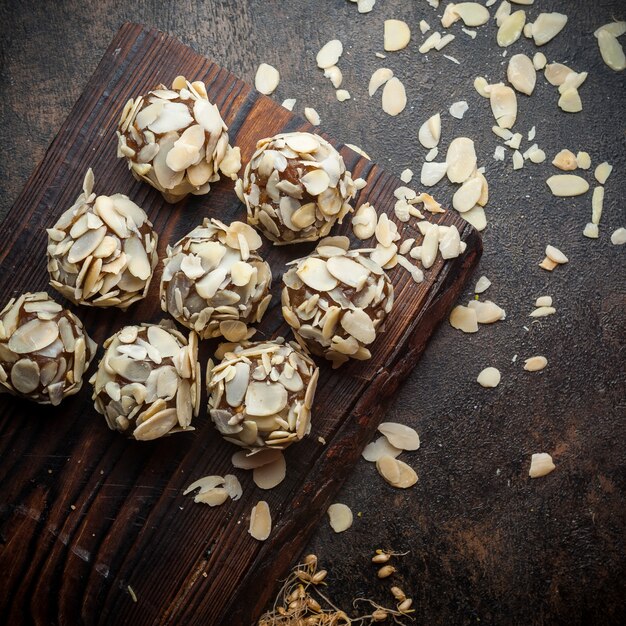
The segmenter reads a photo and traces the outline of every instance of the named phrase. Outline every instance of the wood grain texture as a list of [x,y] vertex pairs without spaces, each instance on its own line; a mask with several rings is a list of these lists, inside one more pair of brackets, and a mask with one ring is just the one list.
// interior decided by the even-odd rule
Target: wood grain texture
[[[280,487],[265,493],[253,486],[250,474],[239,473],[245,491],[241,500],[211,510],[182,496],[182,489],[199,476],[232,472],[230,457],[236,448],[223,442],[204,413],[196,420],[196,432],[142,445],[110,432],[91,406],[89,386],[57,408],[35,406],[3,395],[0,449],[1,570],[7,573],[0,584],[0,614],[9,622],[112,624],[250,624],[261,612],[296,553],[300,551],[382,417],[384,408],[419,358],[432,331],[449,310],[480,257],[481,237],[459,217],[448,212],[430,217],[442,224],[455,224],[469,247],[462,257],[444,263],[440,257],[418,286],[401,267],[390,271],[397,302],[370,361],[349,364],[335,374],[324,364],[314,408],[314,426],[310,438],[287,451],[288,475]],[[125,101],[181,74],[205,81],[210,100],[219,106],[232,140],[248,158],[259,138],[286,130],[311,130],[311,126],[173,38],[157,31],[126,23],[115,38],[75,106],[5,221],[5,244],[0,253],[0,298],[3,302],[16,293],[46,288],[45,231],[77,195],[86,167],[94,168],[96,193],[124,192],[145,208],[160,236],[159,252],[190,230],[207,214],[228,221],[244,217],[245,211],[234,194],[232,181],[222,181],[205,197],[191,197],[172,208],[156,191],[131,179],[125,164],[115,158],[115,126]],[[99,344],[128,321],[156,321],[162,317],[157,297],[160,269],[156,274],[147,298],[127,312],[75,309]],[[401,182],[347,148],[340,149],[349,169],[369,182],[356,204],[369,201],[393,217],[393,191]],[[262,253],[274,270],[274,301],[259,329],[258,337],[285,336],[289,331],[280,314],[278,293],[285,262],[306,253],[312,246],[265,246]],[[250,508],[260,499],[269,501],[275,526],[270,539],[262,544],[247,534]],[[201,351],[203,365],[217,342],[205,342]],[[414,226],[398,225],[405,237],[418,235]],[[142,602],[134,603],[127,591],[129,584]],[[334,232],[352,234],[348,221]]]

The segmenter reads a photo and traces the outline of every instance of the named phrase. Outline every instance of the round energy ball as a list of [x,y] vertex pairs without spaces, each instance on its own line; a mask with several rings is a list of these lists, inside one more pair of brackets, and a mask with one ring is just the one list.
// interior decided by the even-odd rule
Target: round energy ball
[[90,381],[94,388],[92,397],[97,411],[104,415],[110,429],[119,431],[136,440],[150,440],[178,432],[193,430],[191,426],[192,417],[198,415],[200,396],[200,368],[197,358],[198,345],[196,333],[190,333],[189,341],[168,321],[163,321],[159,324],[144,324],[124,327],[104,343],[106,350],[96,372]]
[[346,237],[331,237],[322,240],[313,253],[296,261],[283,277],[282,304],[283,315],[291,327],[298,342],[315,354],[326,357],[336,368],[351,358],[365,360],[372,357],[368,348],[375,340],[383,321],[393,306],[394,293],[392,284],[382,267],[364,251],[348,249],[349,241]]
[[185,198],[188,194],[201,195],[208,193],[211,183],[220,180],[220,173],[234,180],[241,166],[239,148],[230,147],[227,128],[217,107],[209,102],[205,85],[200,81],[190,82],[180,75],[173,82],[171,90],[162,84],[144,96],[129,100],[124,107],[118,126],[118,140],[117,157],[126,159],[129,168],[136,179],[148,183],[160,191],[168,202],[175,203]]
[[202,339],[223,336],[229,341],[241,341],[252,335],[246,324],[260,321],[271,299],[269,292],[272,277],[270,267],[255,251],[262,245],[261,239],[254,229],[245,223],[237,222],[226,225],[215,219],[205,219],[203,224],[197,227],[172,247],[168,247],[160,286],[161,304],[163,310],[169,312],[177,321],[198,333]]
[[276,244],[284,244],[316,240],[328,234],[335,222],[341,223],[344,216],[353,209],[348,202],[356,195],[356,187],[351,175],[346,169],[343,158],[332,145],[318,135],[295,131],[260,140],[254,153],[244,172],[243,179],[238,179],[235,189],[240,199],[247,207],[248,223],[256,227]]
[[51,278],[50,284],[65,297],[77,304],[99,307],[113,306],[124,309],[146,296],[158,260],[157,249],[158,238],[145,212],[125,195],[97,196],[93,193],[94,177],[90,168],[83,182],[83,192],[77,199],[74,205],[64,212],[54,226],[48,230],[48,270]]
[[87,334],[80,320],[72,313],[53,300],[44,292],[25,294],[11,300],[0,313],[0,392],[7,392],[43,404],[58,405],[65,397],[76,394],[82,388],[82,379],[95,353],[97,345]]
[[225,350],[222,361],[214,366],[210,361],[207,371],[207,385],[209,413],[217,428],[227,441],[249,449],[269,448],[284,449],[292,443],[301,439],[310,432],[311,408],[320,371],[313,361],[295,342],[285,343],[281,337],[274,341],[223,345],[218,353]]

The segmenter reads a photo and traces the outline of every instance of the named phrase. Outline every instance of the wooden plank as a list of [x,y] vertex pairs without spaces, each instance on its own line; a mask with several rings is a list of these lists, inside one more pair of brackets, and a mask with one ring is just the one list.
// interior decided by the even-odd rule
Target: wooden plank
[[[479,235],[459,217],[448,212],[433,217],[439,223],[456,225],[468,247],[463,257],[444,263],[440,258],[419,286],[400,267],[389,272],[396,292],[396,305],[370,361],[347,364],[338,376],[323,364],[311,436],[287,451],[288,477],[272,492],[258,491],[248,474],[239,473],[245,496],[216,509],[195,505],[181,490],[198,476],[233,471],[229,460],[234,448],[223,442],[204,413],[195,421],[196,432],[140,445],[109,431],[91,406],[89,387],[57,408],[39,407],[3,395],[0,428],[0,568],[5,574],[0,585],[0,614],[9,622],[20,622],[27,613],[34,622],[250,624],[273,592],[274,582],[286,571],[380,421],[387,401],[418,359],[432,331],[448,311],[480,256],[482,247]],[[311,130],[311,126],[171,37],[135,24],[123,25],[74,108],[4,222],[5,242],[0,252],[0,302],[19,292],[46,288],[45,230],[77,196],[86,167],[94,167],[97,193],[125,192],[146,209],[160,237],[159,253],[208,215],[227,221],[244,218],[246,212],[234,194],[232,181],[220,181],[206,197],[188,199],[172,208],[154,190],[132,180],[124,164],[115,158],[115,126],[124,101],[180,74],[206,81],[210,100],[220,106],[232,140],[248,158],[258,138],[286,130]],[[99,344],[128,321],[156,321],[163,316],[158,301],[159,267],[147,299],[125,312],[75,309]],[[370,201],[393,217],[393,191],[401,182],[346,147],[338,145],[349,169],[369,182],[356,203]],[[259,498],[269,501],[275,524],[271,539],[261,544],[246,534],[250,509]],[[285,262],[307,253],[313,246],[266,247],[262,250],[274,272],[273,294],[278,293]],[[288,334],[276,297],[258,332],[259,338]],[[217,342],[204,342],[200,350],[203,364]],[[398,224],[405,237],[417,231],[411,224]],[[349,220],[335,232],[350,235]],[[127,591],[130,584],[140,600],[135,604]]]

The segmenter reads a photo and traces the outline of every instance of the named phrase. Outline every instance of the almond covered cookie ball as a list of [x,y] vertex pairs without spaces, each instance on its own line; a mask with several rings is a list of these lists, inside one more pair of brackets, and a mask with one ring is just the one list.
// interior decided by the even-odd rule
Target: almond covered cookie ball
[[160,288],[162,310],[170,313],[177,321],[198,333],[204,339],[223,335],[228,341],[242,341],[252,334],[247,325],[261,320],[271,298],[268,292],[271,284],[271,267],[255,252],[261,245],[261,239],[254,229],[245,223],[237,222],[226,225],[215,219],[205,219],[202,225],[197,227],[172,247],[168,247]]
[[295,342],[285,343],[282,338],[271,341],[222,346],[225,351],[222,361],[214,367],[211,361],[207,372],[207,391],[209,395],[209,412],[214,423],[225,439],[237,445],[251,449],[267,448],[284,449],[310,432],[311,408],[320,371],[313,361]]
[[77,199],[74,205],[64,212],[54,226],[48,230],[48,269],[51,279],[50,284],[65,297],[77,304],[99,307],[113,306],[124,309],[146,296],[157,261],[157,236],[145,212],[125,195],[97,196],[93,193],[94,178],[91,168],[84,179],[83,192]]
[[105,417],[110,429],[119,431],[136,440],[150,440],[178,432],[193,430],[191,426],[192,417],[198,415],[200,396],[200,369],[197,357],[198,344],[196,333],[190,333],[189,341],[168,321],[163,321],[159,324],[144,324],[124,327],[104,343],[106,350],[96,372],[90,381],[93,385],[93,398],[96,410]]
[[25,294],[11,300],[0,313],[0,392],[7,392],[43,404],[57,405],[66,397],[76,394],[82,387],[82,379],[95,353],[97,345],[87,334],[80,320],[72,313],[53,300],[44,292]]
[[356,187],[351,175],[346,169],[343,159],[336,149],[320,136],[308,133],[294,132],[263,139],[257,143],[257,148],[246,168],[242,179],[238,179],[235,188],[240,199],[247,207],[248,223],[256,227],[276,244],[284,244],[316,240],[328,234],[335,222],[341,223],[343,217],[352,210],[349,201],[356,195]]
[[200,81],[190,82],[180,75],[173,82],[171,90],[162,84],[144,96],[129,100],[123,110],[117,130],[118,143],[117,156],[125,159],[135,179],[144,181],[161,191],[166,201],[176,203],[190,194],[201,195],[208,193],[211,183],[220,180],[220,173],[234,180],[241,166],[239,148],[230,147],[227,128],[216,106],[209,101],[204,83]]
[[394,297],[393,285],[380,265],[371,259],[367,251],[349,250],[349,240],[345,237],[330,237],[321,241],[313,253],[294,262],[291,268],[283,275],[282,306],[283,315],[291,327],[298,342],[315,354],[326,357],[336,368],[350,359],[366,360],[372,357],[368,347],[374,342],[383,322],[393,305]]

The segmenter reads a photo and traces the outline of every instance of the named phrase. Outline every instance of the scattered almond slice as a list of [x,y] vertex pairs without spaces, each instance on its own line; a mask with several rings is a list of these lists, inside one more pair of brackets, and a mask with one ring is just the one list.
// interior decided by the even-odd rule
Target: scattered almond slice
[[235,475],[231,474],[226,474],[224,477],[224,488],[230,498],[234,501],[239,500],[243,492],[241,485],[238,479]]
[[284,456],[282,454],[272,462],[253,469],[253,482],[260,488],[266,490],[272,489],[282,482],[286,475],[286,464]]
[[349,529],[353,523],[353,514],[351,510],[347,505],[340,503],[334,503],[328,508],[327,513],[329,517],[330,526],[335,533],[340,533]]
[[590,169],[591,165],[591,158],[588,153],[583,151],[579,151],[576,156],[576,162],[579,168],[586,170]]
[[623,49],[617,38],[606,29],[601,29],[597,36],[599,49],[603,60],[608,67],[615,71],[623,71],[626,67],[626,57]]
[[455,118],[461,120],[469,108],[468,101],[462,100],[454,103],[449,107],[449,113]]
[[407,168],[401,172],[400,178],[403,182],[409,184],[413,177],[413,171],[409,168]]
[[558,264],[563,264],[568,263],[569,260],[565,254],[557,248],[551,245],[547,245],[545,252],[546,256],[554,262]]
[[467,212],[477,204],[482,192],[483,182],[479,177],[467,179],[454,193],[452,202],[454,209],[461,213]]
[[564,83],[568,75],[575,73],[572,69],[565,65],[560,63],[552,63],[545,66],[544,75],[547,81],[554,86],[559,86]]
[[372,442],[365,447],[362,453],[363,458],[367,461],[371,462],[375,462],[383,456],[391,456],[395,458],[401,454],[402,450],[393,446],[385,436],[381,436],[376,441]]
[[255,77],[255,88],[263,94],[268,95],[274,92],[278,85],[280,80],[280,75],[277,69],[270,65],[265,63],[261,63],[258,68]]
[[477,322],[480,324],[489,324],[506,319],[506,311],[493,302],[488,300],[487,301],[471,300],[468,304],[468,309],[473,309],[476,313]]
[[594,175],[596,179],[601,185],[605,184],[612,171],[613,168],[614,167],[607,162],[604,162],[597,166],[595,170]]
[[534,22],[532,28],[532,36],[534,41],[537,46],[541,46],[546,44],[559,34],[566,24],[568,20],[566,15],[555,12],[549,13],[541,13]]
[[198,488],[199,490],[198,494],[202,494],[223,484],[225,479],[221,476],[211,475],[200,478],[191,484],[183,491],[183,495],[187,495]]
[[473,140],[466,137],[457,137],[449,145],[446,157],[447,169],[446,173],[450,182],[457,183],[462,183],[469,178],[476,167],[477,160]]
[[441,35],[439,32],[435,31],[426,39],[418,49],[420,53],[424,54],[435,48],[441,39]]
[[289,99],[285,99],[282,103],[282,106],[286,109],[290,111],[293,111],[293,109],[296,103],[296,99],[294,98],[287,98]]
[[487,224],[486,215],[484,210],[482,206],[475,206],[469,211],[461,214],[461,217],[466,221],[471,224],[474,228],[480,232],[484,230]]
[[467,307],[459,305],[452,310],[449,320],[452,327],[460,330],[466,333],[474,333],[478,331],[478,325],[476,311]]
[[378,68],[372,75],[369,83],[368,92],[370,97],[374,95],[378,89],[380,87],[393,77],[393,71],[388,68]]
[[461,28],[462,31],[473,39],[475,39],[477,35],[476,31],[470,30],[464,27]]
[[394,76],[387,81],[384,87],[382,97],[382,108],[389,116],[395,116],[402,112],[405,109],[407,101],[405,89],[403,84],[398,78]]
[[612,232],[610,240],[613,245],[624,245],[626,242],[626,228],[621,227]]
[[535,146],[529,153],[528,157],[531,162],[537,164],[543,163],[546,159],[546,155],[544,151],[540,149]]
[[438,152],[439,152],[437,147],[433,147],[425,156],[425,161],[429,162],[433,160],[438,156]]
[[504,161],[506,152],[503,146],[496,146],[495,150],[494,151],[493,159],[497,161]]
[[377,216],[376,209],[369,203],[364,203],[357,209],[352,218],[352,225],[353,231],[356,237],[362,240],[370,239],[374,235],[377,223]]
[[534,478],[543,477],[551,472],[556,468],[551,456],[547,453],[534,453],[531,458],[531,463],[529,471],[529,477]]
[[501,47],[508,47],[517,41],[520,37],[522,33],[526,19],[526,13],[522,10],[518,10],[504,18],[499,26],[497,34],[497,44]]
[[445,176],[448,169],[448,164],[444,162],[443,163],[437,162],[425,162],[422,166],[420,176],[420,181],[422,185],[430,187],[435,185]]
[[420,31],[423,35],[424,34],[431,28],[429,24],[424,20],[422,19],[419,24]]
[[523,168],[524,164],[524,158],[520,152],[518,151],[520,150],[515,150],[513,154],[512,160],[513,164],[513,169],[516,170]]
[[320,117],[317,111],[313,108],[309,107],[305,107],[304,114],[306,118],[312,125],[316,126],[320,125],[321,121]]
[[576,157],[572,151],[564,149],[557,153],[552,163],[554,166],[564,171],[571,171],[577,169],[577,164]]
[[398,488],[407,488],[413,485],[417,482],[417,475],[413,469],[405,463],[389,456],[383,456],[376,462],[376,466],[379,473],[391,486]]
[[549,306],[545,306],[537,308],[528,315],[533,318],[544,317],[556,313],[556,308]]
[[343,52],[343,46],[341,41],[335,39],[328,42],[321,48],[316,57],[316,63],[320,69],[326,69],[336,65],[340,58]]
[[503,0],[498,7],[494,15],[494,19],[498,27],[500,27],[505,19],[511,14],[511,4],[507,0]]
[[358,154],[369,160],[371,160],[371,158],[363,149],[358,146],[354,145],[355,144],[346,143],[345,145],[349,148],[351,149]]
[[336,91],[336,97],[339,102],[343,102],[352,98],[348,90],[343,89],[339,89],[337,90]]
[[484,6],[476,2],[462,2],[460,3],[448,5],[453,7],[452,11],[464,22],[465,26],[474,27],[480,26],[487,23],[490,17],[489,12]]
[[454,57],[453,56],[444,54],[443,57],[458,65],[460,65],[460,61]]
[[435,49],[438,51],[442,50],[445,47],[455,39],[455,36],[452,34],[447,34],[443,36],[439,39],[439,40],[435,45]]
[[555,175],[548,178],[546,182],[552,194],[558,197],[571,197],[583,194],[587,192],[589,188],[589,185],[587,181],[581,177],[576,175]]
[[551,296],[541,296],[536,299],[535,306],[538,307],[552,306],[553,300]]
[[477,382],[484,388],[494,388],[498,386],[501,380],[501,375],[498,369],[494,367],[487,367],[480,372],[477,378]]
[[573,88],[569,88],[563,92],[558,101],[559,108],[568,113],[576,113],[582,111],[582,101],[577,89]]
[[[521,133],[512,134],[510,130],[506,129],[500,129],[501,131],[505,131],[510,134],[510,138],[503,143],[514,150],[518,150],[520,147],[522,139],[523,138]],[[491,129],[496,133],[495,129],[500,127],[494,127]],[[523,156],[526,158],[526,155]]]
[[486,79],[481,76],[477,76],[474,80],[473,84],[475,89],[482,97],[489,98],[489,92],[486,87],[490,87]]
[[392,446],[401,450],[411,451],[416,450],[420,447],[420,441],[418,433],[412,428],[405,425],[393,422],[384,422],[379,425],[378,429],[387,439]]
[[540,264],[539,262],[539,266],[543,269],[547,270],[548,271],[552,271],[559,265],[547,257],[546,256]]
[[536,71],[532,61],[529,57],[523,54],[517,54],[512,56],[508,63],[507,72],[507,77],[509,81],[516,90],[529,96],[533,93],[536,83]]
[[600,186],[594,188],[592,196],[592,224],[598,225],[600,221],[603,209],[604,193],[604,187]]
[[515,93],[512,88],[502,85],[493,85],[490,90],[490,101],[492,112],[497,123],[501,128],[510,129],[515,123],[517,115],[517,99]]
[[604,25],[600,27],[594,32],[594,37],[598,38],[600,32],[604,30],[608,32],[615,37],[619,37],[626,33],[626,21],[615,21]]
[[483,293],[490,287],[492,283],[487,277],[483,275],[479,279],[476,284],[474,289],[474,293],[479,294]]
[[448,3],[441,18],[441,25],[445,28],[449,28],[453,23],[457,22],[460,18],[459,14],[455,11],[456,5],[453,3]]
[[270,510],[266,501],[259,501],[252,509],[250,518],[249,533],[252,537],[260,541],[266,540],[270,535],[272,526],[272,522]]
[[341,86],[343,80],[343,76],[341,71],[339,67],[334,65],[324,70],[324,76],[330,79],[331,83],[336,90]]
[[384,21],[384,47],[385,51],[397,51],[406,47],[410,41],[411,35],[409,26],[403,20],[390,19]]
[[591,222],[586,224],[583,230],[583,236],[588,238],[595,239],[599,238],[599,229],[597,224]]
[[418,139],[424,148],[430,149],[436,147],[439,142],[441,134],[441,115],[438,113],[427,119],[420,127],[418,134]]
[[524,366],[524,370],[533,372],[543,370],[547,366],[548,362],[545,356],[535,356],[529,358],[525,360]]
[[536,52],[533,57],[533,66],[537,71],[542,70],[546,67],[547,59],[545,55],[541,52]]

